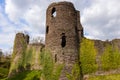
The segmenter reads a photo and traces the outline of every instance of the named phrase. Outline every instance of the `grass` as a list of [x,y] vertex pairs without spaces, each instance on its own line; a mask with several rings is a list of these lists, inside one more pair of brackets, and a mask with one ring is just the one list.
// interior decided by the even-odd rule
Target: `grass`
[[38,70],[35,70],[31,71],[25,71],[18,74],[8,79],[2,79],[5,80],[40,80],[41,73],[42,72]]
[[87,80],[120,80],[120,74],[116,74],[112,75],[108,75],[104,76],[106,75],[102,76],[97,76],[91,77]]
[[8,73],[9,70],[6,68],[1,68],[0,66],[0,79],[7,77]]

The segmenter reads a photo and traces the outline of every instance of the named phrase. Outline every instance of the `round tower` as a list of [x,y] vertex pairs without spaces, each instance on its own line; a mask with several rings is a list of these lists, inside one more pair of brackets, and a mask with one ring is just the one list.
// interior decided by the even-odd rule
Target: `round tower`
[[[46,14],[46,37],[45,46],[46,50],[49,50],[53,57],[54,62],[57,63],[63,64],[65,65],[63,69],[59,80],[68,80],[66,76],[66,73],[71,73],[72,70],[74,65],[77,64],[78,64],[79,60],[79,39],[81,36],[82,35],[80,31],[82,30],[80,23],[79,16],[79,11],[75,10],[75,9],[72,3],[70,2],[59,2],[57,3],[52,3],[52,4],[48,6]],[[77,80],[79,80],[78,78]]]

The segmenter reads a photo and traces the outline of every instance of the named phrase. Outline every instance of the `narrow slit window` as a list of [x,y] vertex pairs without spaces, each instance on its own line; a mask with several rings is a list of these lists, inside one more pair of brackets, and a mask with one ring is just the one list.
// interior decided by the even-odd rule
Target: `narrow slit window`
[[56,17],[56,8],[53,8],[52,11],[52,17]]
[[78,33],[78,30],[76,25],[75,28],[75,32]]
[[49,26],[47,26],[46,29],[46,34],[48,34],[49,30]]
[[66,45],[66,38],[65,33],[60,34],[62,35],[61,38],[62,39],[61,44],[61,45],[63,49]]
[[55,62],[57,62],[57,54],[55,54]]

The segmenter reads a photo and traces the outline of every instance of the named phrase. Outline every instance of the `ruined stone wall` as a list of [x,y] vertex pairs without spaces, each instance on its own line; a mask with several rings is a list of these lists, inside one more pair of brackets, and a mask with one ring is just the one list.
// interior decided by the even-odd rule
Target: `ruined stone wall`
[[[120,39],[115,39],[111,41],[106,40],[108,41],[95,40],[84,38],[83,37],[80,48],[81,53],[79,54],[81,54],[80,57],[81,55],[80,60],[82,65],[82,69],[84,77],[85,80],[89,80],[90,79],[85,79],[86,77],[101,76],[103,75],[104,76],[118,74],[120,74],[120,60],[119,62],[120,56]],[[93,59],[93,63],[92,61]]]
[[[115,39],[111,41],[104,41],[98,40],[94,40],[93,39],[95,48],[97,51],[96,61],[98,65],[98,71],[102,72],[100,71],[102,71],[101,67],[101,63],[102,64],[100,59],[103,54],[105,50],[108,46],[108,45],[111,46],[111,51],[119,50],[120,52],[120,39]],[[113,53],[113,55],[114,55],[114,54]]]
[[59,64],[59,63],[61,64],[65,64],[65,67],[63,69],[59,80],[67,80],[66,75],[66,73],[71,73],[72,69],[74,64],[78,64],[79,58],[79,37],[80,39],[82,34],[81,30],[82,32],[82,27],[80,23],[79,16],[79,12],[76,10],[75,9],[72,3],[68,2],[61,2],[57,3],[52,3],[48,8],[46,14],[46,34],[45,49],[50,51],[50,54],[51,52],[54,60],[54,62],[55,62]]
[[[27,47],[26,54],[26,59],[25,57],[26,61],[26,67],[28,64],[29,69],[32,70],[41,70],[42,66],[41,65],[40,57],[43,49],[44,49],[44,44],[40,43],[31,43],[33,44],[29,44]],[[30,55],[32,56],[29,56]],[[28,59],[27,60],[27,58],[28,58]]]
[[17,73],[21,72],[25,70],[39,70],[41,69],[40,62],[40,53],[44,47],[44,44],[40,43],[35,43],[29,44],[29,35],[26,35],[22,33],[17,33],[15,37],[14,44],[13,52],[12,55],[12,59],[9,73],[9,77],[10,77]]
[[108,45],[112,46],[113,49],[118,49],[120,52],[120,39],[114,39],[111,41],[106,41],[96,40],[92,40],[94,41],[94,45],[98,53],[98,56],[102,55],[104,51],[107,46]]

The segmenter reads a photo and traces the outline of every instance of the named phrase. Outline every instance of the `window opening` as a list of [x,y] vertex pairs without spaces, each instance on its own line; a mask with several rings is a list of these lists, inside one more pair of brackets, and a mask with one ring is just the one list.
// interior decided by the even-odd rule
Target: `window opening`
[[46,34],[48,34],[49,30],[49,26],[47,26],[46,29]]
[[61,40],[62,38],[61,45],[63,49],[66,45],[66,38],[65,33],[60,34],[62,35]]
[[76,25],[75,27],[75,31],[78,35],[78,30]]
[[55,54],[55,62],[57,62],[57,54]]
[[52,17],[56,17],[56,8],[53,8],[52,11]]

